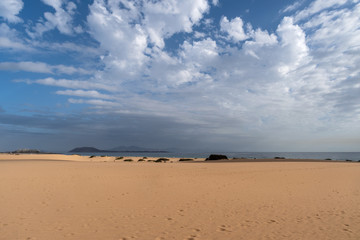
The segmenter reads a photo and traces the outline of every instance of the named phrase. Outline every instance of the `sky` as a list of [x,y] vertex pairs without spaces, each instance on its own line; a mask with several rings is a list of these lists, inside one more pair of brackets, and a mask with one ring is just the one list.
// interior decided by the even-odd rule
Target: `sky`
[[360,0],[302,0],[298,1],[272,0],[166,0],[0,0],[0,151],[8,151],[20,148],[34,148],[49,151],[65,151],[82,146],[109,148],[132,145],[160,149],[174,148],[192,151],[360,151]]

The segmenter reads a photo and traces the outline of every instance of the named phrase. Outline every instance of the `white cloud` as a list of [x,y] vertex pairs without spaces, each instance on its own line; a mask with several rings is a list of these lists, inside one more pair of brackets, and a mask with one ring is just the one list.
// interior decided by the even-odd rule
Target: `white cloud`
[[193,25],[198,23],[202,18],[204,14],[209,10],[209,6],[207,0],[184,0],[182,1],[157,1],[159,2],[145,1],[144,4],[144,11],[145,17],[144,22],[146,30],[148,33],[152,42],[158,47],[163,48],[164,44],[163,39],[171,36],[177,32],[191,32]]
[[[335,83],[333,79],[345,79],[341,76],[358,76],[358,49],[355,44],[358,40],[358,9],[329,11],[310,5],[312,18],[299,25],[290,17],[284,17],[276,31],[272,33],[262,29],[244,29],[244,23],[239,16],[229,21],[225,16],[219,25],[226,38],[236,42],[245,41],[241,47],[231,47],[224,37],[215,34],[213,38],[201,39],[206,35],[194,33],[200,39],[197,41],[185,40],[176,55],[170,54],[162,50],[164,39],[179,31],[192,31],[191,27],[187,27],[188,23],[197,24],[191,20],[191,14],[184,12],[182,16],[187,16],[187,21],[179,22],[175,16],[172,22],[170,15],[166,20],[156,19],[155,12],[165,9],[163,14],[176,14],[178,5],[174,2],[158,4],[151,3],[140,6],[128,5],[128,10],[106,5],[103,1],[96,1],[90,6],[91,13],[88,20],[95,37],[109,53],[104,59],[105,69],[98,77],[105,83],[113,83],[136,100],[127,102],[125,109],[129,112],[148,112],[151,108],[151,114],[165,114],[185,121],[180,115],[185,116],[190,121],[220,129],[241,136],[264,136],[276,133],[283,136],[296,133],[305,137],[309,134],[321,134],[322,129],[329,129],[336,121],[325,124],[323,119],[327,116],[334,119],[344,92],[349,92],[351,87],[335,87],[344,80],[339,80]],[[321,55],[321,51],[328,53],[335,59],[340,56],[327,50],[331,48],[331,44],[340,48],[347,58],[342,57],[340,62],[333,60],[331,65],[328,56]],[[197,22],[208,9],[204,6],[198,15]],[[223,117],[220,119],[211,115],[215,112]],[[150,23],[154,23],[153,28],[148,27]],[[135,40],[141,38],[141,45]],[[317,29],[308,32],[305,29]],[[144,91],[149,94],[137,94]],[[332,94],[334,99],[326,97]],[[154,48],[148,43],[155,43]],[[341,31],[344,37],[339,37]],[[352,95],[358,93],[353,90]]]
[[[144,54],[147,47],[147,36],[146,34],[139,24],[131,24],[133,14],[137,14],[124,9],[119,9],[119,7],[107,6],[102,0],[96,0],[90,7],[90,14],[87,19],[93,36],[101,45],[101,47],[110,53],[103,59],[109,70],[113,70],[115,75],[120,75],[118,73],[125,77],[131,77],[137,74],[148,57]],[[111,8],[110,12],[107,7]]]
[[17,15],[19,14],[22,9],[24,4],[23,4],[22,0],[1,0],[0,3],[0,17],[2,17],[8,21],[9,22],[13,23],[17,23],[23,21]]
[[182,46],[183,51],[179,55],[188,61],[193,61],[193,62],[201,64],[201,62],[210,60],[213,58],[218,56],[217,47],[216,41],[215,41],[210,38],[208,38],[201,41],[196,41],[191,44],[188,42],[186,40]]
[[212,0],[212,4],[216,6],[218,5],[219,1],[220,0]]
[[277,43],[277,38],[275,34],[270,34],[265,30],[257,29],[253,34],[254,43],[255,41],[257,44],[262,46],[267,45],[272,45]]
[[121,82],[127,80],[136,79],[141,77],[142,73],[146,71],[145,67],[151,60],[148,55],[156,55],[164,46],[164,40],[169,37],[178,32],[191,32],[194,25],[198,23],[202,18],[204,13],[208,11],[209,7],[207,0],[161,1],[156,2],[147,0],[139,2],[123,0],[121,3],[125,8],[120,7],[120,1],[116,0],[106,3],[101,0],[95,0],[90,7],[90,14],[87,19],[90,27],[92,36],[101,44],[102,48],[110,53],[102,58],[108,70],[106,78],[113,78],[116,76],[123,76],[116,81]]
[[81,26],[73,26],[73,17],[75,13],[76,8],[77,8],[76,4],[70,1],[60,0],[42,0],[44,4],[51,6],[55,11],[54,13],[48,12],[44,12],[44,19],[40,19],[33,29],[33,31],[28,30],[29,35],[34,38],[43,35],[43,33],[52,30],[56,28],[61,34],[71,35],[75,33],[79,33],[83,32]]
[[28,48],[25,45],[19,42],[15,42],[10,39],[6,37],[1,37],[0,35],[0,48],[10,49],[17,50],[25,50]]
[[94,105],[96,109],[97,108],[106,109],[111,109],[115,107],[120,107],[120,104],[119,104],[115,102],[108,101],[100,99],[92,99],[88,100],[80,99],[75,99],[71,98],[67,100],[70,101],[68,102],[75,104],[85,104]]
[[12,50],[30,50],[30,47],[27,46],[18,38],[16,30],[12,29],[10,29],[8,25],[4,23],[1,23],[0,26],[0,48]]
[[283,13],[287,13],[297,10],[304,2],[303,0],[301,1],[296,1],[292,4],[287,6],[283,9],[280,11]]
[[[360,42],[360,3],[350,9],[346,8],[335,11],[326,11],[313,18],[303,25],[305,28],[314,30],[314,33],[308,37],[308,44],[314,48],[312,52],[313,57],[316,67],[313,73],[310,77],[314,76],[321,80],[321,84],[328,84],[329,92],[326,98],[336,106],[336,110],[341,111],[343,117],[348,116],[355,119],[359,116],[357,96],[358,90],[357,84],[360,77],[360,47],[358,43]],[[320,76],[315,76],[316,72]]]
[[77,68],[72,66],[60,65],[54,65],[50,67],[56,72],[54,73],[70,74],[68,75],[77,74],[91,74],[92,72],[93,71],[89,71],[82,68]]
[[212,79],[209,74],[216,65],[218,58],[218,48],[216,42],[210,38],[199,41],[195,41],[192,43],[185,41],[181,47],[182,51],[179,53],[180,59],[178,64],[182,66],[178,73],[169,72],[168,79],[173,83],[177,85],[190,82],[196,83],[197,82],[202,82],[211,81]]
[[212,66],[216,64],[218,53],[218,48],[216,42],[210,38],[198,41],[195,41],[191,43],[186,41],[182,44],[177,57],[172,56],[166,53],[161,51],[154,53],[149,69],[147,69],[147,74],[149,75],[149,79],[154,79],[154,81],[147,80],[146,83],[152,85],[151,90],[156,92],[167,91],[172,88],[178,87],[184,84],[197,84],[202,82],[211,81],[211,77],[209,76],[209,72],[212,71]]
[[89,74],[90,72],[84,69],[80,68],[76,68],[71,66],[59,65],[48,65],[47,63],[39,62],[33,62],[26,61],[22,62],[0,62],[0,70],[7,71],[24,71],[29,72],[44,73],[53,74],[57,73],[64,74],[73,74],[77,73],[82,74]]
[[243,48],[245,51],[245,53],[258,59],[260,59],[259,54],[265,53],[264,52],[264,46],[272,46],[277,44],[278,43],[277,36],[274,34],[270,34],[266,31],[260,30],[262,29],[256,29],[258,30],[251,32],[252,39],[245,42]]
[[113,97],[107,94],[102,94],[95,90],[88,90],[90,91],[82,90],[60,90],[55,92],[57,93],[55,94],[64,95],[72,96],[83,97],[91,98],[104,99],[113,99]]
[[[178,106],[177,110],[182,109],[188,109],[185,104],[191,106],[208,117],[207,111],[219,107],[223,115],[230,116],[237,116],[258,107],[259,102],[264,105],[268,98],[268,94],[284,95],[289,90],[278,81],[285,75],[306,63],[305,59],[308,55],[304,33],[299,26],[293,24],[291,19],[286,18],[278,29],[277,35],[260,29],[253,31],[250,27],[248,35],[244,32],[242,19],[238,18],[229,21],[224,18],[222,27],[227,29],[226,33],[237,41],[249,39],[244,45],[244,49],[218,47],[215,39],[209,38],[192,42],[185,41],[181,46],[178,56],[171,56],[165,52],[145,49],[141,51],[133,51],[134,55],[148,51],[151,58],[146,59],[147,67],[142,69],[138,68],[134,71],[144,72],[149,76],[144,79],[140,77],[137,81],[134,77],[129,81],[122,81],[122,85],[126,83],[129,94],[136,94],[136,91],[149,91],[156,95],[161,94],[165,91],[174,97],[171,103]],[[93,21],[103,26],[108,27],[116,21],[119,28],[111,27],[111,29],[129,29],[123,20],[127,18],[130,13],[125,13],[114,18],[101,3],[96,9],[92,9],[92,15],[97,9],[99,15]],[[116,49],[111,49],[115,42],[123,48],[128,49],[132,47],[132,41],[126,42],[112,38],[105,46],[109,52],[108,60],[111,56],[120,56]],[[103,77],[107,77],[117,82],[127,76],[119,70],[117,75],[108,73],[117,69],[122,69],[122,65],[116,66],[105,61],[107,67]],[[250,103],[239,97],[235,89],[239,90],[244,95],[251,99],[252,91],[265,94],[265,97],[257,97],[257,102]],[[249,57],[249,51],[253,52],[258,58]],[[277,88],[269,88],[270,84],[279,84]],[[249,116],[249,122],[254,122],[255,116]],[[163,106],[168,104],[158,99]],[[106,37],[105,29],[103,34],[96,34]],[[141,96],[140,99],[147,100],[146,96]],[[144,28],[136,24],[130,27],[137,27]],[[223,93],[218,97],[216,92]],[[180,97],[186,95],[186,100]],[[138,15],[133,12],[132,17]],[[134,110],[142,107],[138,105]],[[109,29],[111,33],[117,32]],[[105,42],[108,38],[99,42]],[[136,86],[134,90],[129,88]],[[281,98],[274,96],[277,100]],[[128,66],[131,71],[132,66]]]
[[0,70],[11,71],[25,71],[29,72],[46,73],[53,73],[51,69],[46,63],[34,62],[0,62]]
[[40,0],[44,3],[54,8],[55,9],[60,9],[63,3],[63,0]]
[[294,25],[293,18],[285,17],[281,23],[278,27],[277,32],[280,38],[282,47],[286,49],[286,55],[283,55],[281,59],[279,59],[281,65],[278,70],[283,74],[287,74],[289,72],[294,70],[307,60],[308,53],[309,49],[306,43],[305,33],[298,25]]
[[205,33],[196,31],[194,33],[194,37],[198,39],[200,38],[204,38],[206,35]]
[[105,54],[104,50],[102,50],[94,46],[88,46],[84,44],[80,44],[71,42],[46,42],[42,41],[32,40],[31,43],[33,47],[42,50],[51,51],[59,53],[65,53],[72,54],[76,53],[76,56],[80,56],[93,57],[93,58],[97,57],[102,54]]
[[316,0],[310,4],[310,6],[299,12],[294,16],[295,21],[299,21],[318,13],[322,11],[333,7],[337,7],[343,5],[351,0]]
[[[350,9],[322,12],[318,19],[314,18],[303,26],[319,28],[307,34],[304,28],[294,23],[292,18],[287,17],[283,19],[276,32],[271,34],[264,30],[258,29],[249,34],[250,40],[246,41],[242,48],[223,48],[213,44],[217,48],[211,48],[210,53],[217,52],[216,62],[208,61],[213,54],[206,55],[212,40],[208,38],[208,45],[202,42],[184,43],[183,49],[180,53],[181,61],[171,66],[172,72],[166,71],[167,67],[163,67],[163,74],[169,73],[172,81],[197,83],[188,85],[177,85],[176,90],[168,89],[168,92],[180,92],[180,99],[171,101],[180,109],[185,109],[186,103],[201,114],[201,119],[212,123],[206,110],[216,112],[229,121],[234,117],[239,122],[237,134],[243,136],[248,133],[254,136],[261,136],[277,134],[286,139],[286,135],[296,134],[301,138],[305,138],[311,135],[315,138],[330,130],[337,124],[344,130],[353,123],[349,118],[347,124],[338,124],[345,119],[343,111],[354,119],[358,119],[358,88],[354,88],[356,76],[359,79],[359,44],[359,6]],[[204,72],[206,67],[216,68],[207,78]],[[251,49],[258,58],[250,58],[247,54]],[[345,88],[343,81],[349,77],[353,78]],[[191,114],[190,118],[196,118],[196,114]],[[217,119],[215,125],[223,121]],[[198,58],[202,53],[204,58]],[[195,93],[198,97],[190,95]],[[162,62],[162,66],[168,66]],[[197,76],[201,76],[196,82]],[[220,128],[225,131],[224,127]]]
[[239,17],[237,17],[233,19],[230,21],[226,18],[228,17],[223,17],[220,22],[221,30],[222,31],[227,33],[232,40],[236,42],[245,40],[249,38],[247,34],[245,33],[244,28],[244,24],[241,18]]
[[35,83],[44,85],[60,87],[76,89],[96,89],[105,90],[111,92],[115,91],[118,89],[115,87],[110,85],[106,85],[102,83],[80,80],[59,79],[49,78],[43,78],[45,79],[41,79],[30,81],[26,81],[29,83]]

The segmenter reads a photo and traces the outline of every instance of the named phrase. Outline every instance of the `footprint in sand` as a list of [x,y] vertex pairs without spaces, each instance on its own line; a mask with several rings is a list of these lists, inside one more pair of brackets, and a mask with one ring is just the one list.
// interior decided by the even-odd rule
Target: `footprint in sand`
[[220,232],[232,232],[231,229],[232,228],[228,225],[222,225],[218,227],[217,231]]
[[184,239],[187,240],[197,240],[198,239],[196,235],[190,235],[190,237]]

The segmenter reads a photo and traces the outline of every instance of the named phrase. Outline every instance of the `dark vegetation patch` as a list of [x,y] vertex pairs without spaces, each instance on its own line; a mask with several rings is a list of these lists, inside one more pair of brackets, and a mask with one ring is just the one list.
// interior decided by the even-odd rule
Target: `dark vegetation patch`
[[161,162],[166,162],[170,160],[167,158],[160,158],[154,161],[158,163]]
[[179,159],[179,161],[193,161],[193,159],[187,158],[183,158]]

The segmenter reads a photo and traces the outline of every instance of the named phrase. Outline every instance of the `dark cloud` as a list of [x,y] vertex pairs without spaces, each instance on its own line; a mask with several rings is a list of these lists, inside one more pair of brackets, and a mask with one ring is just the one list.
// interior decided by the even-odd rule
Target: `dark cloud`
[[103,116],[95,114],[79,115],[75,115],[64,117],[60,117],[52,115],[39,115],[25,116],[2,113],[0,115],[0,128],[4,135],[0,142],[3,151],[24,147],[39,148],[44,150],[59,151],[64,151],[79,146],[93,146],[101,148],[110,148],[122,145],[133,145],[154,148],[174,148],[194,150],[229,149],[234,149],[235,140],[231,147],[228,143],[234,140],[226,134],[215,134],[211,127],[177,122],[176,120],[168,117],[162,117],[116,114]]

